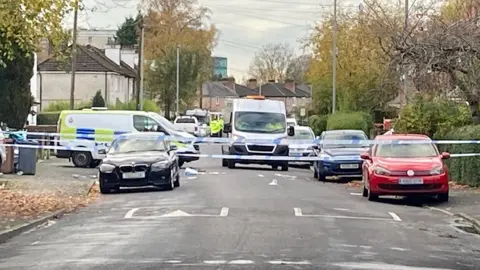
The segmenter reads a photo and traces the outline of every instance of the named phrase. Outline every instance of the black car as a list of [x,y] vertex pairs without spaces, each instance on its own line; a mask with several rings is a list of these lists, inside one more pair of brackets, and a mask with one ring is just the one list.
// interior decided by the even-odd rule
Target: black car
[[180,186],[179,165],[178,157],[176,153],[177,148],[175,145],[171,145],[166,141],[161,141],[151,137],[149,139],[148,135],[140,135],[126,136],[115,140],[112,144],[107,153],[107,157],[103,159],[99,169],[99,180],[101,194],[109,193],[113,190],[118,191],[120,187],[138,187],[147,186],[166,187],[170,190]]

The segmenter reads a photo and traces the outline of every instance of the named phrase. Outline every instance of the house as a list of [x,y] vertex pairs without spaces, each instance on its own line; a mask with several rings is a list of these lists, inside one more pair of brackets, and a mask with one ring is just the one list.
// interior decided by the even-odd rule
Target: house
[[218,82],[207,82],[202,85],[202,95],[201,108],[207,109],[211,111],[222,111],[224,107],[226,99],[245,97],[251,95],[261,95],[268,99],[280,100],[285,102],[287,110],[287,113],[292,113],[297,108],[306,107],[310,106],[312,98],[312,91],[310,86],[302,84],[297,86],[293,80],[286,80],[285,83],[279,83],[272,81],[260,86],[257,86],[257,79],[250,79],[246,86],[237,84],[234,78],[228,78]]
[[[137,76],[134,66],[135,57],[130,50],[124,53],[120,49],[118,45],[108,46],[104,49],[100,49],[90,45],[78,45],[77,48],[74,102],[82,102],[91,100],[97,91],[100,90],[107,104],[111,104],[115,103],[117,99],[122,102],[127,102],[132,99],[134,92],[134,87]],[[52,56],[38,65],[38,92],[37,96],[40,102],[40,110],[45,109],[49,103],[59,101],[70,101],[71,77],[71,61],[58,59]]]

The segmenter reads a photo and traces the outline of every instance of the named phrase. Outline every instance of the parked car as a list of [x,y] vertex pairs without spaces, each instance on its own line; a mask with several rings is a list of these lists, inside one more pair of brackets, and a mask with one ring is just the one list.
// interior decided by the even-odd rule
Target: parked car
[[210,135],[210,128],[207,124],[203,123],[202,123],[194,116],[178,116],[174,121],[174,126],[175,126],[177,130],[179,130],[190,133],[190,134],[201,137],[206,137]]
[[[394,135],[381,135],[376,137],[373,146],[370,151],[363,153],[361,156],[364,161],[363,166],[363,180],[364,184],[363,195],[371,201],[378,199],[379,196],[386,195],[415,196],[422,195],[436,196],[439,201],[446,202],[449,198],[449,185],[447,169],[442,160],[450,158],[450,153],[440,153],[438,149],[428,136],[413,134],[401,135],[398,134]],[[386,140],[416,141],[412,144],[404,143],[399,144],[393,143],[381,143]],[[425,141],[421,143],[418,141]]]
[[[320,136],[321,144],[314,146],[316,156],[322,157],[322,160],[315,161],[313,165],[314,173],[314,178],[316,178],[320,181],[324,181],[328,176],[345,177],[354,178],[362,176],[362,164],[363,162],[360,155],[368,149],[369,145],[367,144],[342,144],[330,142],[327,141],[344,141],[348,140],[361,141],[368,140],[368,136],[362,130],[333,130],[329,131],[324,131]],[[326,141],[325,143],[321,141]]]
[[287,123],[287,126],[298,126],[298,124],[295,118],[288,118],[286,119]]
[[161,186],[165,186],[170,190],[180,186],[179,160],[176,152],[177,146],[165,141],[157,140],[159,135],[144,133],[139,134],[130,134],[115,139],[109,149],[106,158],[103,159],[99,167],[99,183],[101,193],[108,193],[113,190],[117,191],[122,187]]
[[[4,144],[6,143],[6,138],[4,134],[3,133],[2,127],[0,127],[0,161],[0,167],[6,160],[6,148]],[[1,175],[1,170],[0,173]]]
[[[305,126],[294,126],[295,135],[289,138],[289,155],[292,157],[306,157],[314,155],[314,149],[315,143],[314,145],[313,141],[315,137],[313,130],[309,127]],[[310,161],[290,161],[289,164],[301,165],[305,165],[309,166],[314,163]]]

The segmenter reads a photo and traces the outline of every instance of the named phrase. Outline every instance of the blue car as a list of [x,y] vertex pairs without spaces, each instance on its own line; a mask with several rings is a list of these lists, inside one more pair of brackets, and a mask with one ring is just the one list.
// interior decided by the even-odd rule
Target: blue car
[[348,140],[359,141],[368,140],[368,136],[362,130],[333,130],[323,132],[320,136],[321,144],[315,146],[315,155],[323,159],[315,161],[313,165],[314,177],[320,181],[325,181],[326,177],[337,177],[362,178],[362,167],[363,161],[360,157],[361,153],[368,151],[369,147],[369,143],[359,144],[341,144],[327,141],[344,141]]

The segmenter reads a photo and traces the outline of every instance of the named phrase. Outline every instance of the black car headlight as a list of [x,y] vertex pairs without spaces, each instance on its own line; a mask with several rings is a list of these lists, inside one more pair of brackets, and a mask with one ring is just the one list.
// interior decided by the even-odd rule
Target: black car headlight
[[105,173],[112,173],[116,166],[111,164],[106,164],[104,163],[99,166],[99,168],[100,172]]

